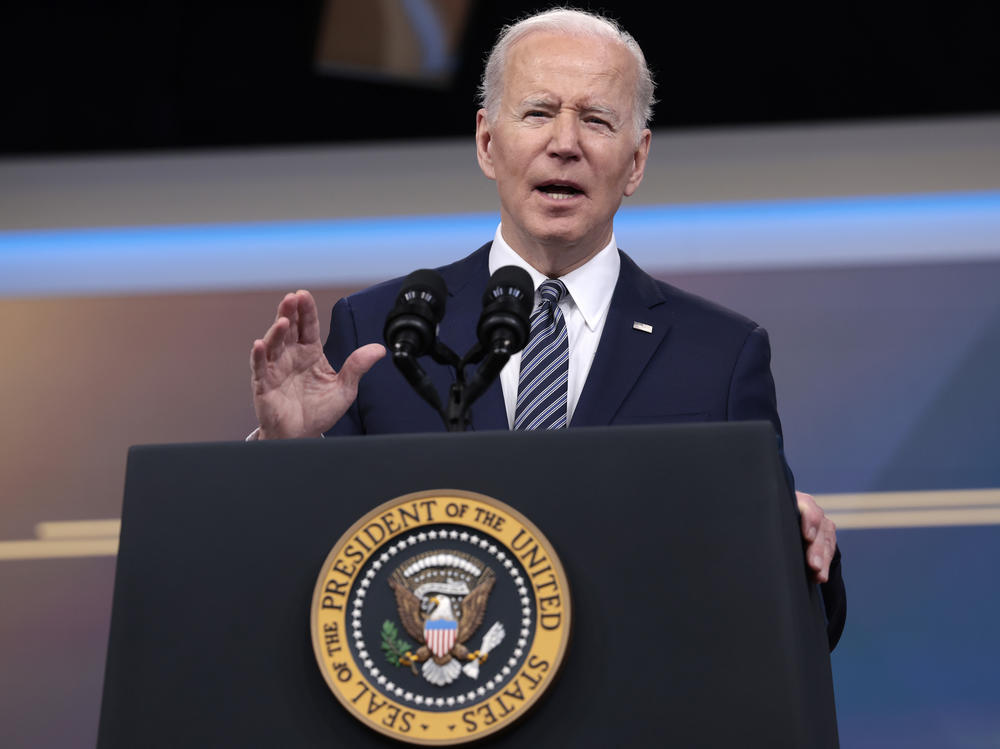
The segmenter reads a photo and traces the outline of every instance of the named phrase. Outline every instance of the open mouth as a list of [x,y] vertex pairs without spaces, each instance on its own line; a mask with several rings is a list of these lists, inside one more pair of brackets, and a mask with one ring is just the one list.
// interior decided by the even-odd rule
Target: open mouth
[[567,183],[554,182],[554,183],[539,185],[536,189],[550,197],[559,200],[572,198],[573,196],[585,194],[583,191],[574,185]]

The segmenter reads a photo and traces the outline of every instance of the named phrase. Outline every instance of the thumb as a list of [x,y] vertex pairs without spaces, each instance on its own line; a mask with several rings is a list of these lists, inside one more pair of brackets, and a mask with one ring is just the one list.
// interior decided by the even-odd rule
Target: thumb
[[342,380],[344,385],[351,388],[356,388],[361,377],[370,370],[372,366],[386,354],[386,348],[380,344],[372,343],[360,347],[350,354],[341,367],[338,378]]

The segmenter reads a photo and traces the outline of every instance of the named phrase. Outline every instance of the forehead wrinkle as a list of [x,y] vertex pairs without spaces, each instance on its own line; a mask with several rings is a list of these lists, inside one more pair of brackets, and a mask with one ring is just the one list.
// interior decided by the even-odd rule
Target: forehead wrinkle
[[[514,45],[510,51],[507,66],[509,73],[517,71],[528,81],[541,81],[551,76],[579,78],[608,79],[608,84],[615,87],[621,82],[628,82],[639,73],[625,48],[614,45],[608,46],[605,40],[596,40],[598,46],[587,48],[587,55],[567,55],[556,58],[546,49],[524,48],[525,41],[533,39],[531,34]],[[556,40],[567,38],[556,34]],[[508,79],[505,75],[505,88]],[[571,36],[570,39],[581,40]]]
[[[565,106],[563,97],[555,94],[551,86],[558,88],[568,81],[575,86],[583,79],[590,79],[589,91],[580,92],[584,98],[570,102],[574,110],[605,113],[616,129],[624,127],[634,118],[636,103],[631,93],[636,87],[639,72],[638,65],[625,47],[616,41],[582,35],[539,31],[529,33],[511,46],[502,82],[498,111],[506,110],[509,117],[525,106],[553,107]],[[549,36],[557,46],[564,42],[583,42],[590,45],[584,54],[567,54],[553,58],[550,45],[538,48],[538,36]],[[618,101],[623,91],[626,100]],[[517,94],[527,91],[520,99]]]
[[560,102],[560,97],[547,94],[530,94],[520,101],[520,105],[524,107],[551,108],[569,106],[573,109],[582,113],[593,114],[603,114],[615,118],[620,118],[620,113],[616,108],[597,99],[589,97],[582,97],[568,105]]

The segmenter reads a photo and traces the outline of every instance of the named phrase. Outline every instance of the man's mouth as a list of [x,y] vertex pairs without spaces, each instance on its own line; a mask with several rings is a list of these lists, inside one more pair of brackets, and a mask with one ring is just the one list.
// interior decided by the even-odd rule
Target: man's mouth
[[581,195],[585,192],[575,185],[570,183],[558,182],[553,182],[539,185],[536,189],[557,200],[568,199],[576,195]]

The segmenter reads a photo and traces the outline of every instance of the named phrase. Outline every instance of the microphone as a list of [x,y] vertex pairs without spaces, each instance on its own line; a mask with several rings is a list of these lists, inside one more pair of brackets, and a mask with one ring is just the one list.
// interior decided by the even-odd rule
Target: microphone
[[444,317],[447,292],[444,281],[437,272],[427,269],[422,269],[413,272],[404,278],[394,306],[387,317],[383,332],[384,338],[391,354],[416,358],[431,352],[436,339],[438,322]]
[[431,352],[435,347],[438,324],[444,315],[447,292],[445,283],[437,272],[427,269],[421,269],[409,274],[403,281],[394,306],[387,317],[383,331],[383,335],[394,363],[406,379],[422,398],[438,411],[442,410],[441,400],[430,379],[416,359]]
[[534,303],[534,287],[530,275],[522,268],[515,266],[503,266],[492,275],[483,296],[483,309],[477,327],[478,342],[466,357],[467,361],[484,360],[468,382],[464,392],[465,408],[485,392],[487,388],[497,377],[512,355],[525,347],[530,333],[530,316]]
[[487,353],[509,356],[521,350],[526,345],[530,330],[529,318],[534,304],[534,287],[530,275],[522,268],[515,266],[505,266],[498,269],[491,277],[483,296],[483,309],[477,327],[477,336],[480,344]]

